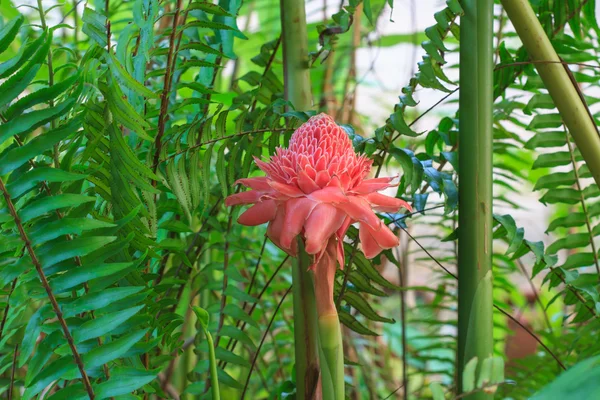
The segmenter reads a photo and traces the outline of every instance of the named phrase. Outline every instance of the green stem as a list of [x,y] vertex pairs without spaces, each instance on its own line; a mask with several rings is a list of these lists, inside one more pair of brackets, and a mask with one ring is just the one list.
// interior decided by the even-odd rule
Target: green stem
[[517,33],[521,39],[558,110],[566,126],[572,135],[587,165],[597,184],[600,185],[600,138],[594,121],[577,87],[576,82],[557,54],[534,12],[528,0],[502,0],[502,4]]
[[314,399],[318,389],[319,371],[317,320],[315,294],[308,268],[311,263],[309,255],[304,250],[304,246],[301,239],[298,239],[298,255],[295,259],[292,271],[293,287],[294,331],[295,347],[296,399]]
[[[298,253],[293,270],[293,296],[294,318],[295,354],[296,382],[297,390],[296,399],[311,399],[317,394],[319,377],[317,322],[315,296],[314,289],[308,269],[310,262],[309,256],[304,252],[302,240],[298,239]],[[297,110],[307,111],[312,107],[312,98],[309,72],[308,67],[308,48],[305,5],[303,0],[280,0],[282,35],[281,39],[283,56],[285,97]]]
[[[52,57],[52,50],[50,50],[47,57],[48,77],[48,86],[51,87],[54,85],[54,75]],[[45,14],[41,0],[37,0],[38,10],[41,22],[42,27],[44,30],[48,29],[45,17]],[[55,144],[53,147],[53,152],[54,168],[60,168],[59,153],[59,145]],[[51,119],[51,127],[53,130],[56,126],[56,122],[55,119]],[[50,99],[48,102],[50,107],[54,107],[54,99]]]
[[[323,399],[327,399],[344,400],[344,363],[342,337],[338,313],[320,316],[318,320],[319,334],[320,354],[322,354],[321,361],[322,380],[323,392]],[[331,385],[331,389],[327,388]],[[331,394],[327,395],[328,391]]]
[[[492,263],[492,158],[493,144],[492,137],[493,63],[493,0],[466,0],[461,2],[465,13],[461,18],[460,55],[459,144],[459,224],[458,255],[458,349],[457,353],[458,393],[462,393],[462,372],[467,362],[474,357],[482,360],[492,355],[493,350],[492,293],[491,267]],[[481,392],[467,396],[468,399],[492,399],[491,395]]]
[[292,103],[296,110],[303,111],[309,110],[312,106],[312,97],[309,71],[308,66],[309,62],[305,8],[303,0],[280,0],[282,32],[282,40],[284,75],[284,82],[285,98]]
[[206,335],[209,352],[210,377],[211,381],[212,400],[220,400],[219,382],[218,379],[217,364],[214,345],[213,341],[212,336],[209,331],[205,328],[205,333]]

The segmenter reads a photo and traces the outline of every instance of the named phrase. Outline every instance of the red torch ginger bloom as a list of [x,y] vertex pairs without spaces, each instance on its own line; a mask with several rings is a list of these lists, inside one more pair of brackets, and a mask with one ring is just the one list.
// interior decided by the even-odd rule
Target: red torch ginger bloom
[[[349,226],[354,223],[359,222],[359,238],[366,258],[374,258],[384,249],[392,248],[398,245],[398,238],[373,212],[396,212],[403,207],[410,211],[410,207],[405,201],[384,195],[377,192],[391,186],[392,178],[365,179],[371,170],[372,161],[363,155],[356,154],[348,135],[327,114],[320,114],[311,118],[293,133],[288,148],[279,148],[267,163],[255,158],[258,167],[267,175],[263,177],[241,179],[236,182],[253,189],[229,196],[225,205],[254,204],[239,217],[238,222],[244,225],[253,226],[268,222],[267,236],[279,247],[294,257],[297,251],[296,237],[300,235],[304,240],[306,252],[314,256],[313,270],[322,258],[335,267],[335,257],[342,268],[344,264],[343,239]],[[331,252],[332,244],[336,249],[334,257],[328,256]]]

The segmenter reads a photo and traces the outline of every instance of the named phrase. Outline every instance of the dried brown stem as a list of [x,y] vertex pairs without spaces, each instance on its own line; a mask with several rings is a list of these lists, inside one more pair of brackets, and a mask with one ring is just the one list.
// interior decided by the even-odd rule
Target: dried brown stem
[[23,241],[44,288],[50,301],[59,323],[73,355],[76,364],[80,372],[83,383],[90,399],[94,400],[94,394],[90,380],[85,370],[82,359],[76,347],[75,343],[69,330],[61,310],[45,275],[41,264],[25,231],[24,227],[7,190],[2,179],[0,179],[0,191],[2,191],[6,204],[18,230],[22,241]]

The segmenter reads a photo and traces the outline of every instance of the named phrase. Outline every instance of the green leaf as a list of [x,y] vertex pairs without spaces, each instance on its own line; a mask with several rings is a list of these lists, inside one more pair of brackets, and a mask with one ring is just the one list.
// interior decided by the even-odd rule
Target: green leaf
[[401,135],[405,135],[411,137],[415,137],[421,134],[414,131],[406,124],[404,117],[404,111],[400,109],[390,116],[390,120],[391,124],[395,131],[399,132]]
[[15,135],[22,135],[28,133],[50,121],[64,114],[70,110],[75,103],[75,99],[69,99],[54,107],[49,107],[41,110],[29,112],[7,122],[7,123],[0,125],[0,145],[9,138]]
[[352,330],[362,335],[378,336],[378,334],[369,329],[359,322],[355,317],[348,313],[340,310],[339,313],[340,322],[341,322],[346,326]]
[[66,182],[80,180],[86,178],[86,175],[68,172],[60,169],[45,167],[39,167],[29,171],[20,177],[18,180],[7,185],[7,188],[12,198],[17,198],[31,189],[39,185],[42,181],[51,182]]
[[232,338],[244,344],[254,351],[256,348],[256,346],[252,340],[245,332],[234,326],[230,325],[224,325],[220,332],[221,336]]
[[82,267],[74,268],[50,280],[50,284],[54,292],[58,294],[72,288],[89,280],[109,276],[115,274],[133,267],[136,265],[136,262],[127,262],[123,263],[114,263],[85,265]]
[[109,56],[107,60],[114,77],[119,83],[133,91],[138,94],[147,98],[156,98],[160,97],[135,79],[129,73],[121,63],[115,57],[112,52],[108,52]]
[[23,222],[25,222],[55,210],[64,208],[77,206],[87,202],[94,202],[96,198],[77,194],[61,194],[53,196],[45,197],[32,202],[19,212],[19,214]]
[[54,99],[71,87],[79,80],[79,72],[76,72],[73,76],[56,83],[52,86],[40,89],[21,98],[10,106],[5,112],[5,116],[7,119],[11,119],[27,110],[35,105]]
[[364,14],[367,18],[370,23],[373,24],[373,19],[372,12],[371,1],[369,0],[363,0],[363,10]]
[[392,319],[383,317],[379,315],[359,293],[351,291],[346,291],[344,294],[344,299],[346,303],[354,308],[367,318],[371,320],[376,321],[390,323],[396,322]]
[[[399,162],[402,168],[403,172],[403,177],[406,183],[412,183],[413,173],[413,167],[414,169],[413,161],[410,155],[409,155],[403,150],[399,148],[393,147],[389,151],[392,156]],[[410,187],[413,191],[417,189]]]
[[98,367],[104,364],[122,357],[130,348],[143,338],[147,331],[147,328],[124,336],[96,348],[83,356],[83,361],[86,368],[93,368]]
[[71,354],[70,354],[52,362],[48,365],[33,379],[31,383],[26,389],[23,395],[23,399],[27,400],[31,398],[48,386],[52,382],[65,375],[75,372],[77,369]]
[[9,46],[12,42],[16,36],[24,20],[24,16],[20,14],[18,16],[6,23],[0,32],[0,54],[2,54]]
[[218,346],[215,350],[216,359],[224,361],[231,364],[239,365],[243,367],[248,367],[251,365],[247,359],[237,355],[230,351],[225,349],[222,347]]
[[145,306],[142,305],[140,306],[133,307],[120,311],[103,315],[87,322],[83,323],[78,329],[73,332],[73,338],[76,343],[79,343],[91,339],[102,336],[109,333],[113,330],[121,325],[128,320]]
[[234,17],[219,5],[208,2],[193,2],[188,6],[187,11],[196,10],[200,10],[210,14],[221,16],[225,16]]
[[100,309],[134,294],[139,292],[145,288],[141,286],[129,286],[125,287],[118,287],[108,288],[101,291],[90,293],[77,298],[73,301],[67,303],[61,304],[61,308],[65,317],[68,318],[87,312]]
[[208,312],[204,309],[200,307],[196,306],[193,306],[192,309],[196,315],[202,327],[205,332],[208,328],[209,320],[209,316]]
[[42,326],[41,326],[44,319],[43,314],[50,309],[48,305],[47,305],[39,308],[30,318],[27,324],[23,338],[21,341],[21,345],[18,364],[21,368],[28,359],[32,352],[36,344],[36,342],[41,332]]
[[78,237],[72,240],[62,239],[62,238],[57,242],[51,242],[46,244],[38,249],[37,253],[39,260],[43,267],[45,269],[62,261],[75,257],[80,257],[88,254],[112,242],[116,239],[116,236],[97,237],[93,236],[91,237]]
[[104,92],[107,98],[107,102],[114,119],[132,131],[138,136],[143,139],[151,142],[155,140],[147,132],[150,128],[150,126],[146,120],[140,116],[132,106],[128,102],[124,100],[125,96],[118,85],[113,81],[109,88],[105,88]]
[[103,228],[107,228],[117,226],[113,224],[89,218],[62,218],[64,219],[49,222],[40,225],[36,225],[36,229],[29,234],[29,238],[34,246],[57,238],[64,235],[80,235],[85,231]]
[[80,128],[82,120],[80,116],[71,119],[70,122],[55,129],[46,132],[42,135],[37,136],[28,142],[24,146],[14,148],[7,151],[0,157],[0,175],[4,175],[13,170],[19,167],[29,160],[51,148],[54,144],[58,143],[74,133]]
[[534,162],[532,169],[544,168],[549,167],[556,167],[561,166],[568,165],[572,163],[570,154],[571,153],[567,152],[558,151],[550,153],[540,154]]
[[148,370],[142,370],[129,367],[117,367],[112,370],[111,375],[111,379],[94,386],[96,400],[132,393],[131,392],[149,383],[155,379],[158,371]]
[[533,400],[559,399],[591,399],[600,398],[600,385],[597,384],[600,380],[600,355],[583,360],[564,372],[557,378],[531,398]]
[[223,313],[232,317],[237,320],[244,322],[256,328],[260,328],[259,327],[258,323],[253,319],[236,304],[231,303],[224,306]]
[[444,392],[442,386],[437,382],[432,382],[428,385],[432,393],[433,400],[444,400],[445,398]]

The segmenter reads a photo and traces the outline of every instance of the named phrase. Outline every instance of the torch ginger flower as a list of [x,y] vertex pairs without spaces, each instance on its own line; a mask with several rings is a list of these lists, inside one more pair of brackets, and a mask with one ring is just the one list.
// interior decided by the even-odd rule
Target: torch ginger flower
[[343,239],[349,226],[354,223],[359,222],[359,236],[364,254],[369,259],[375,257],[384,249],[392,248],[398,245],[398,238],[375,214],[373,210],[381,212],[396,212],[403,207],[410,211],[410,207],[405,201],[384,195],[376,192],[391,187],[393,178],[365,179],[371,170],[372,160],[355,153],[350,139],[343,129],[329,116],[323,113],[311,118],[296,130],[292,136],[288,148],[279,148],[267,163],[255,158],[256,164],[267,176],[243,179],[235,182],[253,189],[229,196],[226,200],[226,205],[254,204],[239,217],[238,222],[244,225],[253,226],[268,222],[267,236],[279,247],[294,257],[297,252],[296,236],[300,235],[304,240],[306,252],[314,256],[313,270],[320,267],[319,263],[332,264],[335,272],[335,259],[344,267]]

